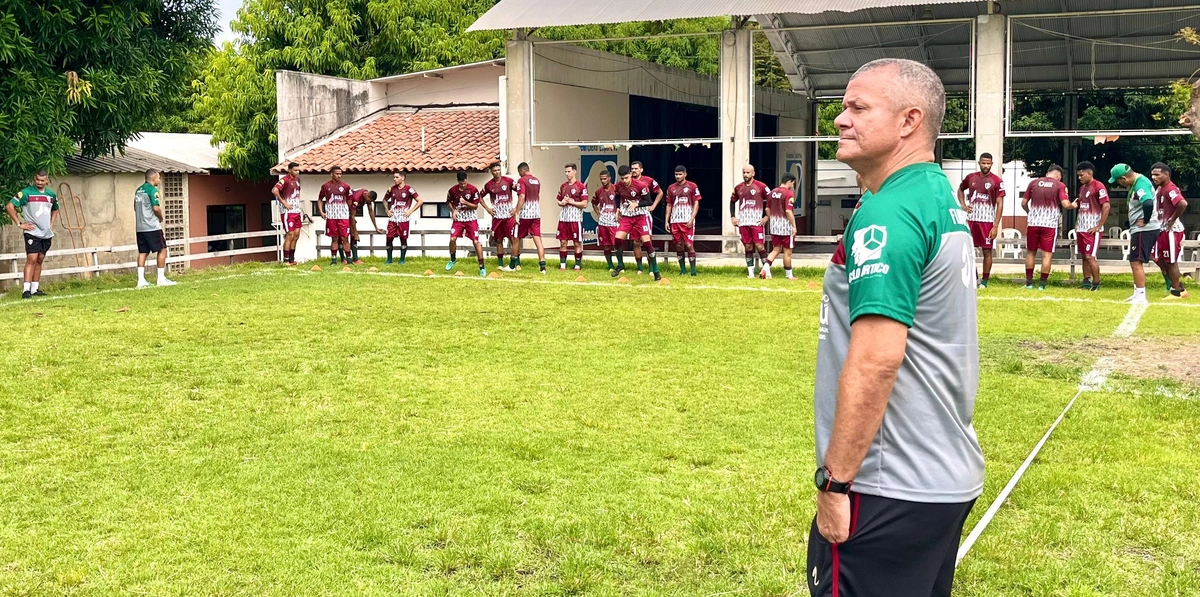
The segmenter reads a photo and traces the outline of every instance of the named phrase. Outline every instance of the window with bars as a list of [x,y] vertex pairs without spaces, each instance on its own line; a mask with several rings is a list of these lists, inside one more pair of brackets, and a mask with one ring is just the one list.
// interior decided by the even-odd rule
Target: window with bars
[[[178,240],[186,238],[183,183],[185,174],[180,173],[162,173],[162,179],[163,199],[162,203],[164,219],[164,235],[167,240]],[[185,247],[180,245],[168,247],[168,255],[172,257],[184,255]],[[173,263],[169,266],[172,271],[176,272],[186,268],[186,263]]]

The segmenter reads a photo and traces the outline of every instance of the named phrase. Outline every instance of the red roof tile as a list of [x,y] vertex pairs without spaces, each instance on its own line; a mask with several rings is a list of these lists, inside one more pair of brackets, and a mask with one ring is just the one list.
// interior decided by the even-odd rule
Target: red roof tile
[[[482,171],[499,159],[499,124],[498,109],[465,109],[461,110],[431,110],[415,112],[389,113],[292,158],[305,173],[326,172],[333,166],[341,166],[346,172],[439,171],[471,170]],[[286,161],[272,169],[277,172],[286,171]],[[422,153],[422,128],[425,135],[425,151]]]

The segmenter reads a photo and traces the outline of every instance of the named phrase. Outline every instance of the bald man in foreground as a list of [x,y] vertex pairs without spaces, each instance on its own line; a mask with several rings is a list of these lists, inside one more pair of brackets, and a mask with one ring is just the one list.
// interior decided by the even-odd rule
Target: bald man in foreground
[[820,319],[815,397],[817,510],[808,545],[808,585],[812,595],[938,597],[950,595],[961,529],[983,486],[984,460],[972,423],[979,374],[974,258],[967,216],[954,197],[950,183],[934,159],[934,145],[944,116],[945,96],[941,81],[927,66],[907,60],[885,59],[866,64],[851,77],[843,102],[844,110],[834,121],[839,130],[837,158],[857,171],[871,195],[852,217],[825,275]]

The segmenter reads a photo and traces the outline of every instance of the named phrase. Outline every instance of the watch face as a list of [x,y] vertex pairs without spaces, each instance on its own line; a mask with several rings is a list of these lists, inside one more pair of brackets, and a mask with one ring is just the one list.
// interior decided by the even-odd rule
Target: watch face
[[814,479],[816,487],[820,490],[824,490],[828,484],[829,480],[829,477],[824,467],[820,467],[816,471]]

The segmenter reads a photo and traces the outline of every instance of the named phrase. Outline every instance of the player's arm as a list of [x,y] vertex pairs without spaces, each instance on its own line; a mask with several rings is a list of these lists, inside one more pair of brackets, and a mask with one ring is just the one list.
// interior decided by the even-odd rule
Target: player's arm
[[1065,185],[1060,187],[1058,197],[1060,204],[1064,210],[1071,210],[1076,208],[1076,204],[1072,203],[1068,195]]
[[[57,196],[53,196],[52,200],[50,222],[50,227],[52,230],[59,216],[59,204]],[[160,221],[162,220],[161,209],[159,209],[157,213],[159,213]]]
[[702,199],[702,197],[698,187],[694,187],[694,193],[692,201],[692,215],[689,223],[689,227],[694,227],[696,217],[697,217],[699,209],[699,205]]
[[1174,210],[1172,213],[1163,224],[1163,230],[1169,232],[1182,215],[1187,211],[1188,203],[1182,196],[1180,196],[1177,203],[1174,204]]
[[599,222],[601,215],[599,206],[601,201],[600,196],[602,189],[598,189],[594,195],[592,199],[591,204],[592,211],[595,216],[596,221]]
[[277,184],[273,186],[271,192],[274,197],[278,201],[282,204],[290,208],[290,204],[286,201],[282,197],[280,192],[282,184],[282,179]]
[[368,201],[365,203],[366,207],[365,211],[367,212],[370,221],[372,226],[377,232],[381,232],[381,230],[376,222],[375,209],[374,210],[375,201],[369,199],[369,195],[367,195]]
[[583,192],[579,196],[578,200],[573,201],[568,198],[568,203],[572,206],[582,209],[586,209],[588,202],[588,198],[587,191],[586,187],[583,187]]
[[414,189],[410,197],[413,202],[413,206],[406,212],[405,216],[409,218],[415,213],[419,210],[424,203],[424,201]]
[[787,201],[787,209],[785,210],[785,214],[791,228],[793,236],[798,233],[798,228],[795,219],[794,210],[795,208],[794,197]]
[[1028,212],[1029,204],[1029,199],[1032,193],[1036,183],[1031,181],[1028,186],[1021,203],[1022,210]]
[[729,209],[731,216],[732,225],[737,228],[740,224],[738,216],[737,205],[738,200],[736,187],[729,200]]
[[956,194],[958,202],[963,209],[969,213],[971,212],[971,207],[967,202],[965,198],[965,191],[968,187],[968,179],[964,178],[960,183]]
[[326,202],[328,195],[324,186],[323,185],[319,192],[318,197],[318,210],[320,215],[322,219],[327,219],[325,208]]
[[641,194],[641,196],[637,201],[637,207],[648,207],[654,204],[654,199],[650,197],[648,188],[644,188]]
[[759,222],[758,226],[766,226],[769,220],[769,212],[767,208],[767,204],[772,190],[765,188],[765,185],[761,185],[760,190],[760,197],[762,197],[762,216]]
[[990,239],[995,240],[998,236],[1001,229],[1005,201],[1003,192],[1001,191],[997,197],[996,203],[994,224],[989,235]]
[[18,223],[18,227],[25,231],[30,231],[35,229],[34,224],[27,222],[22,222],[15,207],[24,206],[27,200],[23,196],[19,195],[14,197],[11,201],[7,202],[5,206],[11,222]]
[[471,200],[471,195],[462,198],[461,203],[466,206],[472,210],[474,210],[478,208],[481,201],[477,194],[474,198],[475,200],[473,203]]
[[393,194],[391,188],[384,194],[383,201],[385,208],[385,214],[389,219],[393,217],[393,211],[391,206]]
[[[855,320],[851,327],[850,343],[839,381],[833,427],[825,458],[824,465],[836,480],[854,480],[870,445],[878,432],[905,353],[908,325],[882,315],[865,315]],[[828,541],[839,543],[849,537],[849,498],[843,494],[820,492],[818,496],[817,528]]]
[[490,216],[495,217],[495,213],[492,201],[494,201],[494,195],[489,191],[487,186],[485,185],[484,189],[478,194],[478,202]]
[[[153,212],[159,219],[160,223],[166,220],[165,219],[161,205],[158,199],[158,189],[152,187],[149,196]],[[54,210],[57,211],[57,200],[55,202]]]
[[664,196],[664,193],[660,185],[655,197],[650,207],[652,211],[658,207]]
[[1141,205],[1142,217],[1138,225],[1140,226],[1144,226],[1146,222],[1150,221],[1154,208],[1154,201],[1152,195],[1148,193],[1141,198]]
[[674,200],[667,203],[665,213],[665,222],[670,223],[672,214],[674,210]]
[[1111,205],[1109,201],[1102,202],[1101,214],[1098,225],[1089,232],[1094,233],[1101,233],[1110,213]]

